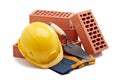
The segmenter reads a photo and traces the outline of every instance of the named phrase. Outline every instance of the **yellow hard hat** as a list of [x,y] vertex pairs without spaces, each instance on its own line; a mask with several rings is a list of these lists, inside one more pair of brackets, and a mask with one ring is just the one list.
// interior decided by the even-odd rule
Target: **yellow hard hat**
[[39,67],[44,68],[48,68],[53,66],[60,62],[63,58],[63,52],[61,44],[59,39],[55,31],[48,25],[44,23],[40,22],[36,22],[29,24],[23,31],[20,38],[19,37],[18,44],[18,48],[24,57],[29,61]]

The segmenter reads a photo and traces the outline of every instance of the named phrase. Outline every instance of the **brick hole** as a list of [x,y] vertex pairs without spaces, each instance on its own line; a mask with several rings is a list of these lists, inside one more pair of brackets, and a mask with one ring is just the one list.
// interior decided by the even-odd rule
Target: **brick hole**
[[96,36],[100,37],[102,35],[99,34]]
[[39,11],[39,16],[42,12],[43,14],[43,11]]
[[50,15],[53,16],[54,16],[55,12],[51,12]]
[[96,46],[96,44],[93,45]]
[[93,34],[96,34],[98,32],[94,31]]
[[86,18],[82,18],[83,22],[85,19]]
[[93,18],[93,16],[90,17]]
[[73,26],[70,26],[70,29],[73,29]]
[[62,17],[65,17],[66,15],[66,13],[64,13],[63,12]]
[[46,16],[48,14],[45,13],[42,15]]
[[85,25],[86,28],[89,28],[89,25]]
[[39,13],[34,14],[37,15],[39,15]]
[[96,45],[100,45],[99,41],[98,43],[97,41]]
[[82,23],[87,24],[85,22]]
[[92,39],[92,43],[95,43],[97,41],[93,40]]
[[52,11],[48,14],[53,14],[55,12]]
[[103,40],[102,36],[101,39],[102,40]]
[[90,37],[91,39],[93,38],[91,37]]
[[96,38],[98,36],[94,35],[93,38]]
[[91,22],[94,22],[94,19],[91,19]]
[[55,15],[58,17],[60,17],[61,13],[62,12],[59,12]]
[[60,12],[59,17],[61,17],[63,13],[61,13]]
[[57,12],[55,12],[54,15],[55,16],[59,13]]
[[[44,12],[43,11],[39,14],[42,15],[43,15]],[[37,15],[38,15],[38,14],[37,13]]]
[[101,41],[101,44],[104,44],[104,41]]
[[96,23],[93,24],[96,25]]
[[87,24],[91,22],[90,21],[86,21]]
[[42,15],[51,16],[51,12],[47,12]]
[[57,17],[61,17],[61,13],[60,15]]
[[62,16],[65,17],[66,17],[66,18],[70,16],[66,15]]
[[45,11],[41,14],[45,16],[48,15],[52,15],[50,13],[52,12]]
[[43,11],[43,13],[48,13],[52,11],[50,11]]
[[90,17],[86,17],[86,19],[90,19]]
[[63,17],[67,16],[65,15],[65,14],[61,16]]
[[34,15],[38,15],[39,14],[39,10],[37,10],[34,14]]
[[62,13],[61,11],[59,14],[59,17]]
[[99,50],[99,47],[94,48],[97,50]]
[[79,16],[82,17],[82,15]]
[[105,47],[106,47],[105,43],[104,46]]
[[65,11],[62,15],[63,17],[67,15],[66,14]]
[[33,13],[35,14],[40,11],[38,10]]
[[60,13],[61,12],[56,12],[55,16],[58,16]]
[[86,14],[83,14],[83,16],[86,16]]
[[100,41],[100,38],[95,39],[98,41]]
[[50,15],[53,16],[55,16],[55,14]]
[[90,31],[94,30],[92,29],[94,28],[90,28]]
[[89,32],[89,29],[86,30]]
[[92,35],[92,32],[90,32],[89,35]]
[[97,29],[96,25],[94,28],[95,29]]
[[61,16],[65,13],[60,13],[59,17],[63,17]]
[[92,13],[89,12],[86,14],[90,15]]
[[45,15],[46,14],[47,16],[50,11],[42,11],[41,15]]
[[67,15],[71,13],[65,12],[65,15]]
[[39,10],[36,12],[40,13],[44,11]]
[[99,30],[96,31],[99,33]]
[[100,48],[103,48],[103,45],[101,45]]
[[68,13],[69,14],[65,16],[68,17],[73,13]]
[[69,15],[64,16],[67,17],[69,17]]
[[92,25],[94,24],[90,24],[90,27],[94,26]]
[[42,11],[37,11],[36,15],[42,15],[40,14],[44,12]]
[[66,13],[62,16],[64,17],[68,17],[69,15],[69,13]]
[[57,13],[58,12],[55,12],[51,15],[55,16]]

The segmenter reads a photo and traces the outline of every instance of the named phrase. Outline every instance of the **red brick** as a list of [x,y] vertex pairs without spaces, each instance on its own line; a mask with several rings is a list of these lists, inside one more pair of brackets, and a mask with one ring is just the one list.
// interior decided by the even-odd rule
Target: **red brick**
[[[47,23],[52,22],[59,26],[59,27],[65,31],[68,37],[68,39],[73,41],[78,40],[78,36],[73,26],[71,19],[74,14],[75,13],[65,12],[51,11],[41,10],[37,10],[33,12],[32,12],[29,17],[30,19],[30,23],[35,22],[43,22],[49,24]],[[61,41],[65,39],[64,38],[60,36],[59,37],[59,38]]]
[[99,28],[95,18],[91,10],[86,10],[88,11],[81,12],[77,14],[72,17],[72,21],[76,30],[77,33],[82,43],[84,48],[85,48],[85,51],[90,54],[95,54],[99,53],[104,50],[108,48],[108,46],[104,38],[100,29]]
[[70,12],[65,12],[51,11],[41,10],[37,10],[33,12],[32,12],[29,17],[30,17],[30,23],[33,22],[38,22],[36,21],[41,22],[47,23],[52,22],[56,24],[61,27],[61,28],[65,30],[68,29],[73,30],[74,29],[71,21],[71,17],[75,14]]
[[17,43],[13,45],[13,56],[15,57],[24,58],[18,49],[18,44]]

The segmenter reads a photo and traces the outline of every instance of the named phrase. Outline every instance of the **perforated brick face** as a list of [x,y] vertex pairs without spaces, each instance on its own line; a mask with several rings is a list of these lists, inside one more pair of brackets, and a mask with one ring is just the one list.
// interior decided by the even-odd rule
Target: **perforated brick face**
[[63,12],[51,11],[39,10],[36,11],[32,14],[38,16],[40,16],[38,15],[43,16],[55,17],[62,18],[67,18],[71,17],[71,15],[72,13],[67,12]]
[[72,21],[75,26],[76,32],[77,30],[78,36],[79,36],[86,51],[87,52],[91,54],[95,54],[100,52],[108,48],[107,43],[106,43],[102,34],[95,19],[95,18],[90,10],[82,12],[81,12],[72,17]]

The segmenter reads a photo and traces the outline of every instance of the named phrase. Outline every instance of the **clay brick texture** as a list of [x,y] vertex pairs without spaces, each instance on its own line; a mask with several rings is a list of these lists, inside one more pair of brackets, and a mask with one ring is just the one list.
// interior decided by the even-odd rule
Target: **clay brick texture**
[[86,10],[88,11],[81,12],[77,14],[72,17],[72,21],[76,30],[77,33],[81,41],[86,52],[90,54],[95,54],[99,53],[104,50],[108,48],[108,46],[102,34],[100,29],[99,28],[95,18],[91,10]]
[[[47,23],[52,22],[59,26],[62,30],[63,28],[63,32],[64,30],[68,36],[68,39],[72,41],[78,40],[78,36],[74,28],[72,23],[71,18],[74,14],[75,13],[65,12],[52,11],[40,10],[35,10],[35,11],[31,13],[29,17],[30,19],[30,23],[35,22],[43,22],[49,24]],[[64,40],[64,38],[60,36],[59,37],[60,40]]]
[[47,23],[52,22],[56,24],[61,27],[61,28],[65,30],[68,29],[72,30],[73,28],[72,21],[71,23],[71,18],[74,14],[75,13],[65,12],[51,11],[41,10],[37,10],[33,12],[30,14],[30,23],[33,22],[39,21],[42,22]]

